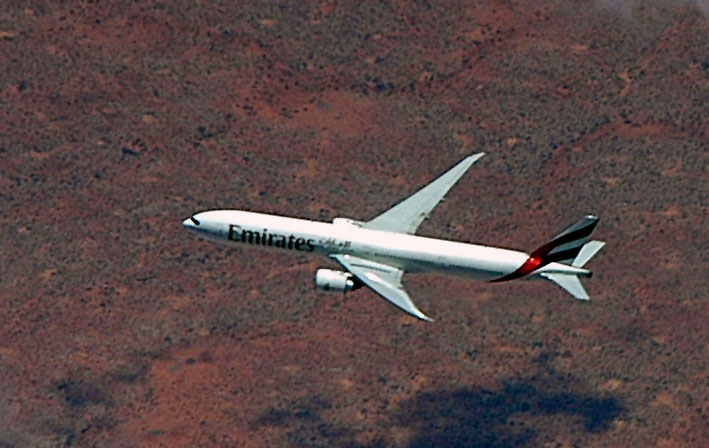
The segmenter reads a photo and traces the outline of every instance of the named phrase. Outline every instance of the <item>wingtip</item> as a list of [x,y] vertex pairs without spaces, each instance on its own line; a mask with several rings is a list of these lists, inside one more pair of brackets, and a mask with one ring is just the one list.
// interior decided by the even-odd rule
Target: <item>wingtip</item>
[[467,166],[468,167],[479,160],[479,159],[485,155],[485,153],[484,152],[481,152],[477,153],[471,154],[464,158],[459,164],[466,164]]
[[408,313],[414,317],[421,320],[429,322],[433,322],[435,320],[426,315],[417,308],[413,307],[415,308],[411,310],[404,310]]
[[433,322],[435,320],[427,316],[422,313],[419,315],[415,317],[417,317],[422,320],[429,322]]

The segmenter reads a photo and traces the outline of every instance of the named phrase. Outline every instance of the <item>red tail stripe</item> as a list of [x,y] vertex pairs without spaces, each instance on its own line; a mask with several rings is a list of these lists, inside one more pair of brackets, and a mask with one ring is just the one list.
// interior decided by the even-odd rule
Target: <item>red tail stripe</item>
[[494,282],[498,282],[511,280],[519,278],[525,276],[529,274],[538,268],[542,263],[542,258],[540,257],[530,256],[525,262],[522,266],[513,272],[502,277],[491,281]]

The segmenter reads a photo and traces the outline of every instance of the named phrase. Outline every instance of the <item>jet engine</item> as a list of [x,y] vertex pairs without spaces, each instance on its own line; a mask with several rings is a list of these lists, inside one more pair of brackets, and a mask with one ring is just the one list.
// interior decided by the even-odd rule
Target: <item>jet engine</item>
[[315,274],[315,278],[314,279],[316,288],[327,291],[341,292],[343,293],[357,289],[361,286],[360,282],[350,273],[336,270],[324,269],[318,269]]

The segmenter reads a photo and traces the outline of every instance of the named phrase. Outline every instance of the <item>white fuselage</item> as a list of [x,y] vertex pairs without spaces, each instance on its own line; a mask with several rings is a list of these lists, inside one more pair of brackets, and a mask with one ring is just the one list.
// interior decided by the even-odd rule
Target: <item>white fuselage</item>
[[[255,247],[304,255],[315,254],[325,257],[336,254],[347,254],[386,264],[411,273],[437,273],[469,277],[484,280],[494,280],[513,272],[526,262],[530,255],[518,251],[390,232],[361,228],[355,221],[339,218],[329,223],[265,214],[233,210],[218,210],[200,213],[184,221],[184,225],[209,240],[239,247]],[[559,273],[580,274],[588,271],[558,263],[551,263],[534,272],[530,277],[534,278],[541,273]]]

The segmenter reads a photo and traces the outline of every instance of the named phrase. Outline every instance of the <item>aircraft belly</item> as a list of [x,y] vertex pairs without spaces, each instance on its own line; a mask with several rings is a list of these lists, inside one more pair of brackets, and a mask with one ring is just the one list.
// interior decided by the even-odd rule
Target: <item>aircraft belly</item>
[[520,252],[462,243],[438,240],[414,236],[394,235],[386,239],[382,239],[373,243],[371,239],[353,242],[352,247],[352,253],[362,257],[390,265],[411,273],[436,273],[484,279],[493,279],[512,272],[525,262],[528,256]]

